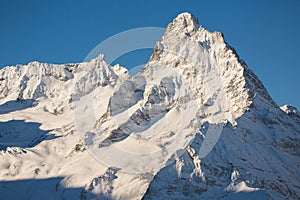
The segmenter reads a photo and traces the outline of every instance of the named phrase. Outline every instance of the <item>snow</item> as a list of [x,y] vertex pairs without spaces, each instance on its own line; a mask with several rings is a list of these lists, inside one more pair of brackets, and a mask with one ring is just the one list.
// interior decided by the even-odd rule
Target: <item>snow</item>
[[296,107],[289,105],[285,105],[281,107],[280,108],[289,115],[294,116],[296,116],[300,118],[300,113],[297,109]]
[[161,40],[157,42],[154,52],[149,61],[141,71],[131,77],[126,69],[118,65],[109,66],[102,55],[88,62],[61,65],[33,62],[23,66],[7,67],[0,71],[0,194],[2,198],[13,199],[25,198],[38,199],[94,199],[240,199],[270,199],[299,198],[299,168],[300,126],[299,113],[296,108],[289,106],[279,107],[271,98],[260,81],[224,40],[223,34],[216,32],[210,32],[198,24],[198,20],[189,13],[183,13],[171,22]]

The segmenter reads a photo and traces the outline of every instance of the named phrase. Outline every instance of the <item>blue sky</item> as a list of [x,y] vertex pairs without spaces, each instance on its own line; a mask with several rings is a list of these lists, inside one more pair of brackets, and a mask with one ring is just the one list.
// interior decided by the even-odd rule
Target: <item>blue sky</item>
[[[262,81],[276,102],[280,105],[288,103],[295,105],[300,109],[300,76],[300,66],[298,60],[300,53],[300,1],[296,0],[274,0],[270,1],[264,0],[250,0],[246,1],[234,0],[219,1],[215,0],[166,0],[162,1],[154,0],[149,1],[143,0],[130,1],[114,0],[107,1],[93,0],[53,0],[49,1],[29,0],[1,0],[0,5],[0,68],[7,65],[24,64],[36,60],[43,62],[58,63],[81,62],[94,47],[102,41],[118,33],[129,29],[141,27],[166,27],[169,22],[181,12],[187,11],[199,18],[200,24],[212,31],[220,31],[224,33],[226,41],[235,48],[240,56],[257,75]],[[122,64],[130,67],[140,63],[145,63],[151,51],[144,51],[129,55],[119,59]]]

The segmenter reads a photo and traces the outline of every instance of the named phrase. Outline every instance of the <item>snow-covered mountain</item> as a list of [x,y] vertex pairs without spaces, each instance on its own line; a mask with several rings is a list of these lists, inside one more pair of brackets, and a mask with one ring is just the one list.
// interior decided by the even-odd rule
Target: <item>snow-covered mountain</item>
[[182,199],[300,199],[300,115],[296,108],[289,106],[279,107],[272,99],[258,78],[238,56],[234,49],[225,42],[222,34],[218,32],[211,32],[200,26],[197,19],[187,12],[177,16],[168,26],[164,35],[157,43],[149,61],[137,75],[131,77],[126,69],[118,65],[108,66],[102,54],[89,62],[59,65],[34,62],[21,66],[4,67],[0,72],[0,197],[13,199]]

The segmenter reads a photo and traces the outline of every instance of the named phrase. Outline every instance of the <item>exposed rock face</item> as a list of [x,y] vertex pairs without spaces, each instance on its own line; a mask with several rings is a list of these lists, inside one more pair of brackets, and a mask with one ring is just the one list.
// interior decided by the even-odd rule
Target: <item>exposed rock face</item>
[[[195,17],[188,13],[182,13],[169,24],[163,37],[157,42],[153,54],[144,68],[134,77],[129,76],[126,69],[119,66],[110,66],[104,61],[103,54],[89,62],[74,64],[57,65],[34,62],[24,66],[8,67],[0,70],[0,112],[1,118],[0,129],[0,195],[4,197],[23,197],[33,192],[33,198],[40,197],[30,188],[43,187],[39,182],[31,181],[29,189],[15,180],[41,179],[46,184],[51,198],[114,199],[218,199],[246,198],[275,199],[299,199],[300,133],[299,113],[295,107],[285,106],[280,109],[272,99],[261,82],[225,41],[221,33],[208,31],[200,25]],[[13,140],[15,134],[27,134],[31,135],[20,145]],[[19,128],[12,128],[16,123],[21,124]],[[40,127],[43,131],[27,127]],[[16,189],[21,192],[17,194],[11,193]]]
[[293,106],[289,105],[285,105],[280,108],[289,115],[292,116],[300,117],[299,111]]

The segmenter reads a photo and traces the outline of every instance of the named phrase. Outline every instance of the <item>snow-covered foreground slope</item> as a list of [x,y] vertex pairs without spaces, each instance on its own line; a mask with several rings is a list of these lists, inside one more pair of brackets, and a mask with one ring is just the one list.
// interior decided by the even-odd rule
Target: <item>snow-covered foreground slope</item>
[[169,24],[163,37],[156,45],[154,52],[146,66],[135,77],[130,77],[126,69],[118,65],[109,67],[102,55],[89,62],[74,64],[57,65],[34,62],[24,66],[6,67],[0,71],[0,197],[7,199],[167,199],[299,199],[300,193],[300,158],[300,116],[298,111],[290,106],[285,106],[280,109],[273,101],[262,84],[231,47],[226,44],[222,34],[217,32],[210,32],[199,25],[197,19],[188,13],[182,13]]

